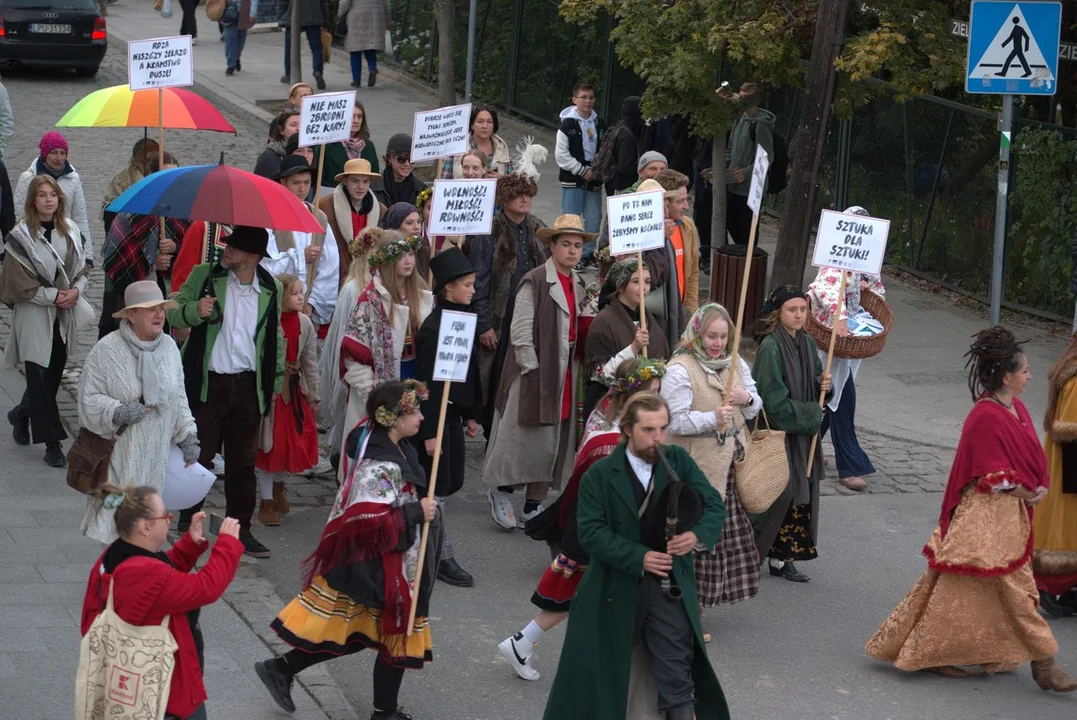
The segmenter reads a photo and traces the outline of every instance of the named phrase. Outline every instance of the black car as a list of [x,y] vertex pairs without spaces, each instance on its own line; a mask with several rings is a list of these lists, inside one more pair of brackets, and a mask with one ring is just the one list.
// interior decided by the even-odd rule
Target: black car
[[81,77],[92,77],[96,74],[105,54],[107,46],[106,23],[93,0],[0,0],[0,67],[50,67],[74,69]]

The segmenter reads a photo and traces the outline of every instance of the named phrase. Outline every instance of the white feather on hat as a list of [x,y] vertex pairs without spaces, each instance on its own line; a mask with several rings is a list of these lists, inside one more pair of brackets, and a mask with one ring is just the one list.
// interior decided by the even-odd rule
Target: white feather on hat
[[518,157],[515,164],[516,172],[532,180],[537,184],[540,178],[540,174],[536,165],[544,163],[548,156],[548,151],[545,147],[533,143],[533,137],[524,137],[517,146]]

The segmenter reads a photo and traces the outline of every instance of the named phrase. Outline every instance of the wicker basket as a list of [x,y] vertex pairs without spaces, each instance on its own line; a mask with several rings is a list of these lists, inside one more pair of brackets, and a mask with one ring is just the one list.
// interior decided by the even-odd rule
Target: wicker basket
[[785,490],[789,482],[789,469],[785,443],[785,432],[770,429],[765,411],[761,411],[766,429],[757,429],[749,435],[744,460],[734,463],[734,479],[738,497],[746,512],[750,514],[759,514],[767,511]]
[[[882,351],[894,321],[893,311],[883,298],[870,290],[861,291],[861,306],[883,325],[883,331],[877,335],[865,337],[848,336],[835,338],[834,355],[839,358],[852,359],[863,359],[873,357]],[[819,323],[809,309],[805,330],[812,336],[820,350],[826,351],[830,344],[831,329]]]

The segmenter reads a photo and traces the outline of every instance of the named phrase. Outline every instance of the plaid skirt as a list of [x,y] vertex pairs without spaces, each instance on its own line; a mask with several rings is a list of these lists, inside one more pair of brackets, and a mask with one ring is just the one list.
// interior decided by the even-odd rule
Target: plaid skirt
[[760,562],[752,527],[746,512],[740,502],[735,485],[733,467],[731,463],[727,481],[727,488],[725,501],[727,517],[717,544],[711,551],[696,551],[694,558],[694,563],[699,603],[704,607],[734,603],[754,597],[758,592],[760,581]]

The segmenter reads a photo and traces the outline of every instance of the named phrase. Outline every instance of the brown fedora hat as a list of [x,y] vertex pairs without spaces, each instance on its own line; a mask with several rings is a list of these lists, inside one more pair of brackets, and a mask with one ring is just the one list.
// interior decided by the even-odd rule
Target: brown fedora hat
[[538,229],[537,232],[539,239],[545,242],[553,242],[559,236],[565,234],[573,234],[582,236],[585,242],[595,239],[598,233],[589,233],[584,231],[584,222],[582,216],[571,214],[563,214],[557,217],[552,227],[546,227]]
[[341,182],[346,176],[355,176],[366,177],[369,179],[377,179],[382,178],[380,174],[373,172],[370,162],[363,158],[350,159],[345,163],[343,171],[335,176],[335,182]]

